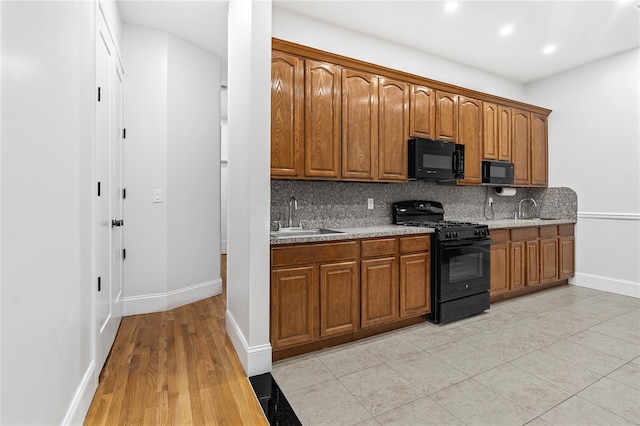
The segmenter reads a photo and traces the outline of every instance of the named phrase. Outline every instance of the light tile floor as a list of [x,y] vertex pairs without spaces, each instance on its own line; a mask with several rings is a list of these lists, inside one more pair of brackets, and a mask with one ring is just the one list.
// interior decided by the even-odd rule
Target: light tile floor
[[565,286],[496,304],[487,313],[443,326],[425,323],[333,348],[274,363],[272,373],[303,425],[588,425],[615,425],[640,424],[640,299],[573,286]]

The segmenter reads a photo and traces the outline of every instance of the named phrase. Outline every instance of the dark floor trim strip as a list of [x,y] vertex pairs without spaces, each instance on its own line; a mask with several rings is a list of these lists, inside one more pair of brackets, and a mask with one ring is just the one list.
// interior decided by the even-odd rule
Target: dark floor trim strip
[[284,394],[276,382],[271,373],[267,373],[250,377],[249,379],[255,393],[268,421],[271,426],[302,426],[302,424],[288,402]]

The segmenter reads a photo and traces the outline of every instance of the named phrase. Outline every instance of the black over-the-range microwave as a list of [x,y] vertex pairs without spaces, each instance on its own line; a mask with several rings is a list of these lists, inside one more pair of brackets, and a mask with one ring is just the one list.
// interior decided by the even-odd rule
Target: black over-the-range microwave
[[483,185],[498,186],[508,186],[514,184],[514,164],[506,161],[482,161],[482,181]]
[[410,180],[434,181],[440,183],[455,183],[456,179],[464,179],[464,145],[458,144],[451,142],[421,138],[413,138],[408,140],[408,174]]

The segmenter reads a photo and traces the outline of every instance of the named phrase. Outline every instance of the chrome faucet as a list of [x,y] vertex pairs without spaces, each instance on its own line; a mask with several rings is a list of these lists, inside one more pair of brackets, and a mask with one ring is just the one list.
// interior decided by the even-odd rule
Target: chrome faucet
[[519,202],[518,207],[518,211],[517,218],[523,218],[522,211],[522,203],[525,201],[529,201],[533,202],[534,206],[537,207],[537,203],[534,199],[530,198],[524,198]]
[[288,227],[291,228],[293,227],[293,210],[297,210],[298,208],[297,202],[296,198],[292,196],[289,200],[288,207],[289,216],[288,219]]

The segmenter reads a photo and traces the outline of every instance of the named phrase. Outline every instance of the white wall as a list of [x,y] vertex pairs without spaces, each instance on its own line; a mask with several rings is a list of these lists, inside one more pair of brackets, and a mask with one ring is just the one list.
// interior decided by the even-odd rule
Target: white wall
[[127,132],[123,150],[124,156],[123,173],[127,196],[124,205],[124,243],[129,255],[124,263],[124,296],[130,305],[133,297],[143,297],[150,294],[164,294],[167,290],[166,260],[167,256],[167,203],[153,203],[153,189],[159,189],[166,193],[167,183],[167,83],[168,33],[125,24],[123,28],[123,60],[126,65],[124,84],[124,121]]
[[543,104],[553,110],[549,120],[549,185],[554,186],[569,186],[578,193],[578,220],[576,240],[577,273],[575,284],[640,297],[640,161],[640,49],[636,48],[530,84],[526,89],[531,103]]
[[271,13],[271,1],[252,2],[243,0],[232,0],[229,4],[229,58],[228,146],[229,210],[228,224],[227,293],[227,315],[226,328],[246,373],[250,376],[271,371],[271,346],[269,342],[269,227],[270,193],[270,113]]
[[[124,208],[126,259],[124,263],[124,315],[130,315],[164,310],[221,293],[220,264],[220,176],[218,166],[220,159],[220,58],[165,32],[124,24],[123,29],[123,45],[125,69],[125,96],[124,103],[127,138],[124,143],[124,181],[127,192]],[[153,191],[162,190],[162,203],[153,203]]]
[[[273,6],[273,37],[293,42],[353,58],[447,83],[516,100],[525,101],[524,85],[495,75],[385,40],[375,38],[332,25],[286,10]],[[423,30],[416,29],[417,36],[422,31],[427,37],[428,25]]]
[[87,406],[79,406],[78,397],[88,387],[92,395],[94,345],[92,336],[94,327],[92,303],[95,280],[92,273],[92,198],[95,190],[92,169],[94,90],[94,32],[95,2],[13,2],[1,1],[0,5],[2,34],[1,113],[1,218],[0,227],[1,259],[1,348],[1,424],[58,424],[71,421],[77,412],[83,417]]
[[220,139],[220,58],[175,36],[169,35],[167,82],[167,194],[167,292],[180,291],[186,287],[200,286],[220,287],[216,294],[221,293],[220,266]]

